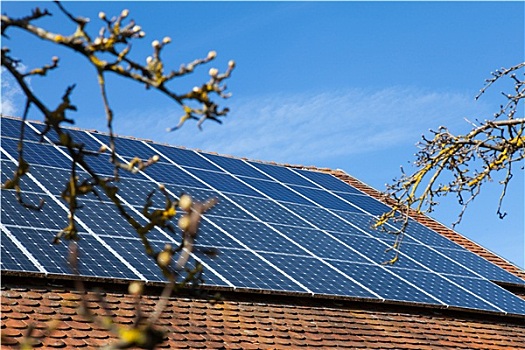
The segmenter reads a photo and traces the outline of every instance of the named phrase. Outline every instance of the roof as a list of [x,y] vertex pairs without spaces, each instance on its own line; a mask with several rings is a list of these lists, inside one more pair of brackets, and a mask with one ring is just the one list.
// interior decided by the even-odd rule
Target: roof
[[[364,300],[337,300],[282,293],[271,295],[265,292],[250,291],[234,292],[221,290],[222,300],[216,302],[191,294],[172,297],[160,320],[159,327],[168,331],[168,340],[164,345],[171,348],[236,348],[240,349],[259,348],[264,349],[298,347],[309,348],[316,347],[420,349],[430,348],[509,349],[525,348],[525,317],[404,304],[368,302]],[[55,332],[38,340],[38,346],[49,348],[92,347],[107,344],[112,336],[105,330],[87,321],[77,314],[78,302],[82,296],[74,287],[70,277],[53,276],[53,279],[21,273],[7,274],[2,271],[2,347],[14,348],[31,323],[41,330],[47,322],[55,318],[63,321]],[[518,277],[525,279],[525,271],[427,216],[412,212],[412,218],[478,255],[483,257]],[[120,324],[130,324],[135,314],[133,298],[125,292],[122,283],[105,280],[95,284],[103,288],[110,309]],[[288,164],[284,166],[330,173],[372,197],[384,201],[388,201],[376,190],[340,170],[325,169]],[[159,289],[152,284],[141,299],[145,312],[151,311],[158,299]],[[497,283],[525,300],[525,285]],[[87,297],[95,313],[102,313],[102,307],[94,302],[96,296],[90,291]]]
[[[266,295],[224,295],[224,301],[213,302],[197,297],[171,298],[157,325],[168,332],[164,347],[202,349],[267,349],[304,348],[433,349],[457,348],[480,349],[525,349],[525,320],[426,309],[397,308],[386,305],[270,296]],[[48,337],[37,339],[38,347],[51,348],[91,348],[111,342],[112,336],[102,328],[87,321],[77,314],[78,302],[82,296],[60,281],[54,281],[48,285],[38,286],[12,281],[2,285],[2,332],[5,336],[1,346],[6,349],[13,348],[31,322],[36,322],[37,329],[53,319],[62,320],[57,330]],[[133,298],[121,291],[112,290],[105,293],[105,299],[116,321],[122,324],[130,324],[135,316]],[[158,299],[158,290],[142,298],[143,311],[147,313],[152,311]],[[101,306],[91,301],[90,306],[96,314],[102,313]],[[96,300],[92,292],[86,295],[88,300]]]

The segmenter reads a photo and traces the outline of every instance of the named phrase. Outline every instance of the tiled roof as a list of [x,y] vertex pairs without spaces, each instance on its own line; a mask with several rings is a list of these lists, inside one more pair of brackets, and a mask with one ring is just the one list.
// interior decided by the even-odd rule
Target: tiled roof
[[[225,349],[337,348],[356,349],[360,348],[377,349],[439,349],[452,348],[475,349],[525,349],[525,320],[479,314],[463,314],[447,310],[400,308],[377,304],[368,305],[357,302],[340,302],[299,298],[253,295],[248,297],[231,293],[224,296],[225,300],[217,302],[185,297],[171,298],[158,323],[158,328],[166,331],[166,340],[161,348]],[[34,324],[37,337],[50,320],[60,320],[57,330],[45,337],[36,339],[37,348],[94,348],[109,343],[115,338],[103,328],[88,322],[76,312],[82,295],[65,287],[37,286],[21,286],[11,281],[2,287],[2,349],[14,349],[29,325]],[[121,292],[107,291],[108,285],[103,286],[108,307],[116,322],[128,326],[133,320],[135,314],[133,297]],[[158,299],[157,294],[142,296],[142,309],[146,314],[152,312]],[[103,313],[102,309],[95,301],[95,294],[88,292],[89,306],[96,315]]]

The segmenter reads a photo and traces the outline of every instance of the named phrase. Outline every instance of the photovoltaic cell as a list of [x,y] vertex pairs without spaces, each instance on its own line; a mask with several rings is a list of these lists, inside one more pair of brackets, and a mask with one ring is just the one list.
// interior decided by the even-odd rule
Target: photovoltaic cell
[[[24,159],[30,164],[49,166],[68,169],[70,167],[70,161],[53,146],[48,144],[42,144],[30,142],[24,142],[24,152],[23,150]],[[18,159],[17,140],[7,139],[2,139],[1,147],[10,154],[13,158]]]
[[271,229],[265,225],[256,221],[238,220],[214,217],[213,222],[220,226],[224,230],[229,233],[251,249],[257,251],[276,252],[280,252],[292,254],[305,254],[304,250],[299,248],[295,245],[283,237],[277,232]]
[[[235,241],[226,234],[206,220],[202,220],[199,229],[198,236],[196,240],[196,244],[205,246],[218,248],[220,249],[225,247],[228,248],[243,248],[242,245]],[[214,217],[210,215],[206,215],[207,219],[216,224],[223,218]]]
[[491,281],[475,278],[471,278],[454,276],[449,279],[465,287],[469,290],[473,291],[478,295],[494,304],[509,313],[518,314],[525,314],[525,300],[520,298],[506,290],[490,282]]
[[255,179],[245,178],[243,181],[262,192],[267,196],[275,200],[279,201],[283,201],[296,203],[300,204],[311,205],[312,203],[303,197],[292,191],[280,184],[275,182]]
[[172,184],[192,187],[201,188],[206,188],[207,186],[182,170],[174,165],[163,163],[157,163],[147,168],[144,172],[156,181],[163,184]]
[[201,153],[202,155],[230,173],[236,175],[261,179],[270,180],[270,178],[259,171],[258,171],[241,160],[227,157],[214,155],[205,153]]
[[311,180],[318,184],[325,189],[333,191],[346,192],[350,193],[363,194],[360,191],[339,179],[332,175],[327,173],[318,172],[310,171],[299,169],[294,169],[292,170]]
[[351,194],[345,193],[335,193],[339,196],[345,200],[351,203],[370,214],[379,216],[384,213],[389,211],[390,209],[389,207],[375,199],[364,195]]
[[319,260],[311,257],[279,254],[262,253],[263,256],[278,267],[291,275],[298,281],[314,293],[330,295],[349,295],[368,298],[377,298],[376,296],[346,277]]
[[203,256],[202,260],[233,284],[236,288],[243,288],[263,290],[286,291],[307,292],[295,283],[258,257],[252,252],[245,250],[229,249],[225,248],[220,250],[220,254],[214,258]]
[[13,243],[2,230],[1,234],[1,238],[0,242],[1,246],[1,257],[0,262],[1,270],[24,271],[35,272],[39,272],[38,268],[28,259],[22,251]]
[[280,182],[284,183],[297,185],[318,188],[315,184],[300,176],[295,173],[291,170],[286,167],[266,164],[255,162],[249,162],[250,164],[263,171]]
[[322,208],[310,206],[306,206],[288,203],[283,203],[283,205],[289,209],[320,229],[341,232],[359,234],[359,230],[340,219],[327,210]]
[[[51,231],[26,228],[8,227],[9,231],[17,238],[32,255],[36,257],[41,265],[45,268],[48,273],[55,274],[71,274],[72,272],[67,261],[68,253],[68,245],[64,241],[59,244],[50,244],[56,232]],[[79,254],[82,258],[79,261],[79,271],[80,275],[89,276],[106,277],[122,279],[137,279],[137,276],[122,263],[116,259],[110,252],[91,236],[87,234],[80,234],[81,240],[79,243]]]
[[417,282],[418,286],[427,291],[448,305],[452,306],[487,310],[498,311],[496,308],[490,305],[479,298],[469,293],[434,273],[400,269],[396,268],[392,268],[393,271],[407,280]]
[[54,202],[52,198],[44,194],[23,193],[23,197],[25,203],[33,205],[39,205],[41,198],[46,202],[41,210],[36,210],[25,207],[18,203],[15,196],[15,192],[11,190],[1,190],[2,204],[1,220],[2,224],[38,228],[53,229],[57,232],[65,227],[67,223],[66,211],[61,208]]
[[[20,136],[22,122],[20,120],[16,120],[7,118],[1,118],[1,131],[2,139],[9,137],[14,139],[18,140]],[[40,135],[36,134],[30,127],[26,125],[24,132],[24,140],[28,140],[37,142],[40,141]]]
[[525,284],[525,281],[493,264],[481,257],[471,252],[464,250],[437,248],[437,250],[468,268],[490,280],[500,281],[518,284]]
[[[342,260],[357,262],[366,262],[367,260],[351,249],[342,244],[328,234],[318,230],[274,225],[275,228],[317,256],[323,258],[341,259]],[[273,252],[278,252],[278,250],[273,250]]]
[[435,304],[440,304],[437,300],[424,293],[420,290],[398,278],[398,277],[390,273],[383,267],[375,265],[359,264],[340,261],[330,261],[330,264],[334,266],[378,294],[385,299],[403,301],[410,300],[418,303]]
[[228,174],[188,168],[187,170],[196,176],[203,180],[213,188],[220,191],[225,192],[248,195],[258,197],[264,196],[245,185],[230,175]]
[[[263,222],[276,223],[297,226],[309,226],[305,221],[294,215],[273,201],[268,199],[251,197],[239,195],[229,195],[229,198],[233,199],[235,203],[236,203],[245,210]],[[244,218],[252,218],[247,216]]]
[[341,200],[330,193],[326,191],[303,187],[291,185],[290,187],[299,193],[300,193],[314,202],[326,208],[331,209],[353,212],[360,212],[360,210],[353,206]]
[[[14,163],[9,160],[3,159],[0,164],[1,182],[4,185],[8,179],[13,179],[14,173],[18,167]],[[22,191],[27,192],[31,192],[40,193],[43,191],[27,176],[23,176],[20,180],[19,184]],[[32,174],[37,166],[31,166],[30,171]]]
[[405,243],[402,248],[403,255],[409,256],[415,259],[432,270],[439,273],[445,274],[475,277],[475,275],[464,268],[459,264],[445,257],[425,246],[418,244]]
[[[379,239],[357,235],[334,232],[331,234],[356,250],[377,264],[381,265],[394,258],[396,252],[389,248],[392,248],[392,242],[383,242]],[[402,254],[400,260],[394,265],[399,268],[406,268],[420,270],[425,270],[423,267],[417,264],[410,259],[403,255]],[[340,258],[334,257],[336,259],[345,260],[344,258],[338,257]]]
[[193,151],[180,148],[156,144],[153,145],[153,147],[170,160],[179,165],[183,166],[196,168],[215,171],[221,171],[220,169]]

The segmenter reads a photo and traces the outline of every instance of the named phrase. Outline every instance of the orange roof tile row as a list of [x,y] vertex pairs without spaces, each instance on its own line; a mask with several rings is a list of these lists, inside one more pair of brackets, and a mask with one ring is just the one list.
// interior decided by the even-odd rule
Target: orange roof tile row
[[[353,349],[363,348],[374,349],[432,349],[457,348],[480,349],[525,349],[525,320],[479,315],[458,316],[445,310],[439,313],[429,310],[425,311],[377,309],[363,309],[360,303],[335,304],[331,301],[318,301],[313,305],[304,302],[303,298],[288,299],[284,302],[274,301],[250,301],[245,298],[211,302],[204,299],[180,298],[171,298],[157,325],[159,329],[166,331],[166,338],[161,348],[226,349],[340,348]],[[49,287],[25,288],[15,287],[11,284],[2,287],[1,297],[2,311],[1,319],[2,349],[12,349],[17,347],[30,324],[35,325],[35,336],[42,335],[47,323],[53,320],[60,320],[56,330],[44,337],[34,338],[35,348],[92,348],[110,343],[116,338],[102,327],[85,320],[77,311],[81,294],[66,288]],[[134,302],[130,295],[106,292],[105,297],[109,311],[119,324],[130,325],[135,317]],[[158,296],[145,294],[142,298],[142,309],[146,315],[154,310]],[[103,314],[103,308],[95,302],[95,294],[88,292],[89,307],[96,314]],[[295,299],[298,303],[289,302]]]

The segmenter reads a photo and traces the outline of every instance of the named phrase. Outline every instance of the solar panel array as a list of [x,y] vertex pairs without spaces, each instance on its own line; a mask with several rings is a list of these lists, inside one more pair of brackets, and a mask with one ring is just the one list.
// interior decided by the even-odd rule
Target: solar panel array
[[[354,297],[380,301],[395,301],[474,309],[525,315],[525,301],[499,286],[492,281],[525,285],[525,281],[458,245],[445,237],[414,221],[410,222],[400,255],[401,259],[393,266],[381,265],[393,255],[384,251],[393,244],[392,237],[370,228],[376,216],[388,209],[384,204],[329,174],[237,159],[125,138],[116,138],[119,161],[126,162],[135,156],[146,159],[156,154],[161,157],[158,163],[137,174],[122,173],[118,195],[130,213],[141,223],[147,223],[141,212],[145,195],[162,183],[174,197],[185,191],[200,201],[216,196],[220,203],[204,216],[196,247],[197,252],[211,247],[219,249],[220,254],[213,258],[197,253],[192,257],[205,265],[204,284],[242,290],[257,290],[301,293],[307,295]],[[42,211],[29,210],[17,203],[14,191],[2,189],[1,238],[1,269],[54,275],[70,274],[66,261],[67,249],[66,244],[50,245],[52,238],[66,223],[67,207],[59,198],[71,165],[64,149],[51,143],[54,136],[50,134],[47,142],[39,143],[42,124],[27,122],[24,156],[31,165],[31,172],[22,180],[25,199],[37,203],[42,197],[47,202]],[[83,207],[76,213],[81,239],[80,274],[86,276],[127,280],[164,281],[164,277],[152,259],[143,254],[143,247],[135,232],[110,203],[92,196],[80,198]],[[2,117],[1,169],[3,183],[12,173],[17,163],[17,143],[21,121]],[[86,131],[70,130],[76,140],[85,144],[87,150],[97,151],[109,138],[105,135]],[[177,245],[180,238],[159,228],[147,234],[153,245],[159,250],[167,242]],[[113,169],[106,155],[87,158],[88,163],[98,174],[112,176]],[[163,207],[163,198],[154,196],[158,206]]]

